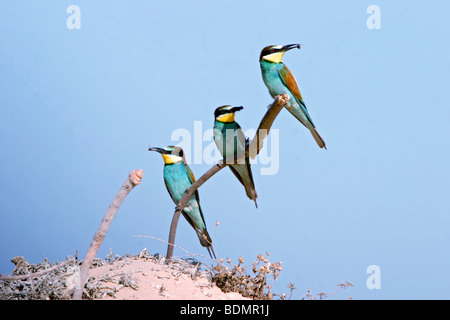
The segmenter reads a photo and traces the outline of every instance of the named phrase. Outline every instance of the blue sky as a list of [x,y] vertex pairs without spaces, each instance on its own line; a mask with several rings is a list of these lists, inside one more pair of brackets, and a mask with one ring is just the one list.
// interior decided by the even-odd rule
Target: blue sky
[[[334,291],[337,284],[348,281],[356,285],[333,296],[338,299],[444,299],[450,298],[450,212],[450,167],[448,94],[449,90],[449,1],[321,1],[190,1],[95,1],[0,1],[0,219],[0,273],[12,272],[11,258],[20,255],[32,262],[63,260],[77,251],[82,259],[107,208],[131,169],[144,169],[144,181],[131,192],[120,209],[98,254],[104,258],[111,248],[115,254],[137,253],[145,247],[151,253],[166,253],[166,244],[133,235],[148,235],[166,240],[174,206],[165,188],[162,175],[163,161],[159,154],[147,152],[148,147],[176,144],[170,139],[175,129],[185,129],[194,135],[194,120],[202,123],[203,132],[212,127],[214,108],[226,104],[245,106],[236,119],[244,129],[255,128],[272,100],[262,80],[258,60],[261,49],[268,44],[302,43],[302,49],[289,51],[283,59],[295,76],[314,122],[327,143],[328,151],[318,148],[308,131],[284,109],[272,125],[279,133],[279,169],[275,175],[260,175],[261,163],[253,165],[259,209],[246,196],[242,187],[228,169],[222,171],[200,188],[201,204],[218,256],[236,261],[241,255],[249,265],[258,254],[268,251],[272,261],[282,261],[283,271],[274,284],[275,293],[287,292],[288,283],[295,283],[294,299],[299,299],[310,287],[313,293]],[[190,226],[181,218],[175,242],[193,254],[206,254]],[[81,8],[81,30],[68,30],[66,8],[73,3]],[[368,29],[366,8],[374,3],[381,9],[381,29]],[[377,264],[381,272],[381,289],[367,289],[368,266]],[[198,179],[211,165],[204,163],[190,165]]]

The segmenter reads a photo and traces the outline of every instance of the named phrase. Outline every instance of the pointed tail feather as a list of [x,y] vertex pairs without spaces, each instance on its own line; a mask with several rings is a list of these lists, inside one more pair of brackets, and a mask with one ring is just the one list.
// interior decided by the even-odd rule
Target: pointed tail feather
[[249,199],[254,200],[256,208],[258,208],[257,202],[256,200],[258,196],[255,189],[254,190],[254,186],[250,186],[249,184],[244,184],[245,190],[247,195]]
[[[256,208],[258,208],[257,202],[256,200],[258,196],[254,186],[253,178],[251,175],[250,180],[251,181],[245,181],[241,179],[240,180],[244,187],[246,192],[247,197],[251,200],[254,200]],[[250,169],[249,167],[249,171],[250,175],[252,174]]]
[[313,137],[320,148],[325,148],[327,151],[326,145],[324,140],[316,129],[315,127],[314,127],[310,124],[308,124],[309,129]]
[[[212,245],[208,247],[206,247],[211,258],[217,259],[215,252]],[[212,255],[211,253],[212,251]]]
[[[246,164],[238,165],[230,165],[229,167],[233,173],[244,187],[247,196],[250,200],[254,200],[255,201],[256,209],[257,207],[256,199],[258,196],[255,189],[251,168],[250,165],[249,158],[246,158]],[[246,175],[248,179],[244,179],[242,175]]]
[[[214,259],[216,259],[215,251],[214,250],[212,245],[212,241],[205,227],[203,230],[200,230],[196,229],[197,234],[200,242],[203,247],[206,247],[211,258],[214,256]],[[211,254],[212,251],[212,256]]]

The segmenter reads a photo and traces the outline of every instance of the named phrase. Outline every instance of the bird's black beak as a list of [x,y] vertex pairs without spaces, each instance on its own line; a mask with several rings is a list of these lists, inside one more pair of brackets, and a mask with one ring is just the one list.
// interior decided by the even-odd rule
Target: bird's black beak
[[155,151],[161,154],[165,154],[166,152],[167,151],[163,149],[158,147],[151,147],[147,150],[150,151]]
[[233,112],[236,112],[241,110],[245,107],[241,106],[236,106],[238,107],[234,107],[230,110]]
[[301,48],[300,44],[290,44],[283,46],[281,50],[281,51],[285,52],[290,50],[296,48],[300,49]]

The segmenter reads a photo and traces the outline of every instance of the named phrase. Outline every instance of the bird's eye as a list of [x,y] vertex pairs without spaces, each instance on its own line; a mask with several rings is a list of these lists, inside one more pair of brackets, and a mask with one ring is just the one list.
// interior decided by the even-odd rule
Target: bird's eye
[[183,150],[180,150],[179,153],[179,157],[182,157],[183,155]]
[[269,51],[272,53],[276,52],[275,51],[275,49],[273,48]]

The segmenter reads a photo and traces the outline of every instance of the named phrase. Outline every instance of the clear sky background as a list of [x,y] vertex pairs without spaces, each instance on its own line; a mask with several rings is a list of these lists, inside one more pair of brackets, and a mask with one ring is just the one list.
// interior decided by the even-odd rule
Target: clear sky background
[[[272,100],[262,80],[258,59],[262,48],[270,44],[302,43],[302,49],[289,51],[283,59],[295,76],[312,118],[327,144],[328,151],[318,148],[309,132],[284,109],[272,127],[279,130],[279,171],[274,175],[260,175],[261,163],[252,165],[259,208],[245,196],[244,190],[229,169],[224,169],[199,189],[203,211],[218,256],[236,261],[241,255],[249,265],[259,253],[269,252],[271,261],[282,261],[283,271],[274,284],[274,293],[288,292],[287,284],[296,283],[292,299],[300,299],[307,291],[332,293],[338,284],[349,280],[355,286],[332,296],[338,299],[450,299],[450,197],[449,24],[450,1],[419,1],[11,1],[0,1],[0,5],[0,273],[7,274],[14,268],[9,259],[19,255],[33,263],[62,260],[78,251],[82,260],[103,215],[131,169],[144,169],[144,181],[129,194],[116,216],[97,256],[104,258],[111,250],[117,254],[138,254],[144,247],[151,253],[167,253],[163,242],[133,235],[147,235],[167,240],[174,205],[164,186],[162,157],[147,151],[149,146],[164,146],[177,143],[170,138],[175,129],[186,129],[194,135],[194,121],[201,121],[203,132],[212,127],[214,108],[226,104],[245,106],[236,119],[244,129],[255,128]],[[180,219],[176,244],[195,254],[208,254],[184,219]],[[81,30],[68,30],[66,8],[73,3],[81,8]],[[367,6],[374,4],[381,8],[381,29],[367,29]],[[369,290],[366,284],[369,265],[380,266],[382,288]],[[197,178],[211,167],[206,163],[190,165]]]

